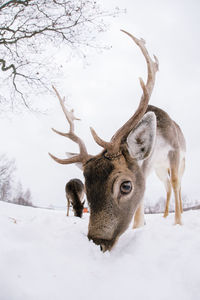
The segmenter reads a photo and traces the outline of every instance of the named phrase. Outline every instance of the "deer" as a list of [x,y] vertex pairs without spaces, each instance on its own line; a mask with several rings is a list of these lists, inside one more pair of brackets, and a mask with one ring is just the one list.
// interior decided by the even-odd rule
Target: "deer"
[[74,214],[77,217],[82,217],[84,206],[85,201],[82,202],[84,195],[84,185],[80,179],[74,178],[67,182],[65,189],[67,201],[67,216],[69,216],[69,211],[70,203],[71,203],[73,208]]
[[144,196],[146,180],[151,171],[154,169],[160,180],[164,183],[167,195],[164,217],[167,217],[169,210],[169,204],[172,190],[173,190],[175,201],[175,219],[174,224],[182,224],[182,218],[181,181],[185,166],[185,160],[186,144],[182,131],[176,122],[172,120],[164,110],[148,104],[155,84],[156,74],[159,68],[159,63],[156,56],[152,59],[148,52],[143,39],[138,39],[127,31],[120,30],[130,37],[140,49],[146,61],[148,74],[146,84],[140,77],[140,85],[142,89],[142,95],[138,107],[131,117],[116,132],[108,142],[99,137],[96,132],[92,127],[90,129],[95,142],[103,148],[98,155],[89,155],[82,139],[75,134],[74,129],[74,121],[78,119],[74,115],[74,110],[68,111],[65,107],[63,99],[59,94],[57,90],[53,87],[59,100],[63,111],[68,121],[70,128],[68,133],[63,133],[52,128],[55,133],[68,138],[78,144],[79,148],[79,153],[68,153],[68,157],[61,159],[49,153],[52,159],[61,164],[76,164],[82,168],[85,181],[85,189],[90,211],[88,230],[88,239],[93,241],[103,252],[112,250],[119,238],[128,228],[134,215],[133,229],[138,228],[145,224],[144,215]]

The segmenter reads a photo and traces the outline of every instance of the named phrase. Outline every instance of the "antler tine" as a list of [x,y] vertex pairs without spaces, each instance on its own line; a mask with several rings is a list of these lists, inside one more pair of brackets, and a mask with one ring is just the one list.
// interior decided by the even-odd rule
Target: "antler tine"
[[82,157],[79,155],[77,155],[73,157],[65,159],[60,159],[56,157],[50,153],[48,153],[50,157],[58,163],[63,164],[70,164],[74,163],[83,162]]
[[149,98],[150,98],[155,82],[155,75],[159,68],[159,63],[157,58],[154,54],[154,57],[155,61],[152,60],[145,46],[145,40],[141,38],[142,39],[138,39],[128,32],[124,30],[120,30],[129,36],[139,47],[143,54],[147,63],[148,72],[148,76],[146,86],[149,94]]
[[74,115],[74,111],[73,109],[70,111],[67,110],[64,103],[65,99],[65,96],[62,100],[62,98],[56,88],[52,85],[52,87],[56,94],[58,98],[62,109],[68,121],[70,126],[70,131],[68,132],[74,132],[74,120],[80,120],[80,119],[75,117]]
[[62,98],[57,90],[54,86],[52,86],[58,98],[62,109],[65,115],[70,126],[70,129],[68,133],[63,133],[53,128],[52,129],[54,132],[62,136],[64,136],[70,139],[79,145],[80,154],[76,155],[73,157],[66,159],[60,159],[49,153],[50,157],[54,159],[57,162],[61,164],[69,164],[73,163],[80,162],[84,163],[85,162],[91,157],[88,153],[86,147],[84,143],[74,132],[74,120],[81,120],[74,116],[74,110],[68,111],[64,103],[64,97],[62,100]]
[[140,82],[140,85],[143,91],[143,95],[142,96],[138,107],[136,111],[132,117],[119,129],[117,131],[112,138],[111,141],[114,146],[113,148],[115,153],[116,150],[117,152],[119,148],[119,147],[122,141],[126,139],[128,135],[131,131],[139,122],[145,113],[146,112],[150,96],[146,86],[142,78],[139,78]]
[[106,142],[101,139],[92,128],[92,131],[91,129],[93,137],[97,143],[102,147],[107,150],[107,152],[111,155],[118,152],[120,147],[121,142],[126,139],[131,130],[136,126],[141,119],[145,113],[147,109],[149,100],[155,83],[155,77],[157,70],[158,72],[159,65],[157,57],[154,55],[154,62],[151,58],[145,46],[145,41],[142,39],[138,39],[131,34],[126,31],[120,30],[132,38],[134,42],[138,45],[144,56],[147,63],[148,75],[147,81],[146,85],[140,77],[140,84],[143,91],[143,95],[142,96],[138,107],[136,111],[130,119],[115,133],[110,142]]
[[119,148],[121,141],[127,137],[130,132],[138,123],[141,119],[145,113],[148,106],[149,100],[151,96],[155,82],[155,77],[159,67],[158,59],[154,54],[154,57],[155,61],[152,60],[145,46],[145,42],[144,39],[138,39],[128,32],[123,30],[120,30],[132,38],[133,40],[139,47],[144,56],[147,63],[148,75],[146,86],[144,83],[142,79],[140,77],[140,84],[142,88],[143,92],[139,105],[136,111],[132,117],[118,130],[112,138],[111,141]]
[[95,130],[91,127],[90,126],[90,130],[94,139],[97,144],[105,149],[110,149],[111,147],[111,143],[109,142],[107,142],[101,139],[97,134]]

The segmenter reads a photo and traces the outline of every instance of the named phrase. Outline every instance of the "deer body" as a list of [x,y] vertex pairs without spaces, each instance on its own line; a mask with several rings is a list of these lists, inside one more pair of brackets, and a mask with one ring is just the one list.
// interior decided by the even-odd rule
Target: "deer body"
[[68,133],[63,133],[53,129],[57,133],[70,139],[78,144],[80,152],[79,154],[69,153],[68,158],[62,159],[56,157],[51,154],[50,155],[55,161],[61,164],[70,164],[74,163],[81,165],[85,179],[85,188],[88,202],[90,209],[90,217],[88,229],[88,238],[100,246],[103,251],[111,250],[114,245],[120,236],[126,230],[135,214],[134,221],[134,227],[138,227],[144,224],[143,195],[144,197],[146,179],[151,170],[155,169],[156,173],[165,185],[167,196],[165,215],[167,217],[171,191],[173,188],[175,199],[175,224],[181,224],[181,214],[182,210],[181,193],[181,180],[184,170],[184,161],[185,143],[183,135],[178,125],[162,110],[148,104],[155,82],[155,77],[158,70],[158,61],[156,57],[152,60],[147,50],[143,39],[138,39],[129,33],[121,30],[126,34],[135,42],[140,49],[146,60],[148,72],[147,82],[145,84],[141,78],[140,83],[143,93],[138,108],[132,116],[113,136],[109,142],[103,141],[91,127],[91,132],[96,143],[104,149],[100,154],[93,156],[88,154],[86,147],[81,138],[74,133],[74,120],[77,120],[73,114],[73,110],[69,111],[65,108],[64,101],[54,87],[63,111],[70,125],[70,129]]
[[[157,122],[155,144],[151,154],[147,159],[142,162],[141,167],[143,173],[146,181],[149,174],[154,170],[159,179],[162,181],[165,187],[167,195],[166,198],[166,206],[164,214],[164,217],[167,217],[169,210],[169,205],[171,194],[172,189],[174,193],[175,203],[175,224],[182,224],[181,217],[182,210],[181,189],[181,181],[185,166],[185,158],[186,146],[184,137],[182,132],[179,126],[171,119],[167,113],[160,109],[154,106],[148,105],[147,112],[151,111],[155,113]],[[135,217],[134,228],[140,227],[144,223],[143,202],[142,202]]]
[[67,216],[69,216],[69,211],[70,203],[72,204],[74,215],[81,218],[82,216],[84,206],[84,202],[82,202],[82,200],[84,196],[84,186],[81,180],[74,178],[76,179],[72,179],[66,184],[65,189],[67,201]]

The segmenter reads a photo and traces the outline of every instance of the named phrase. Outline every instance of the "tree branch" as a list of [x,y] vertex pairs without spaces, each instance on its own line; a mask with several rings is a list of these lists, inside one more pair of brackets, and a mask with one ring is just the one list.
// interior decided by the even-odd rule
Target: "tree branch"
[[30,0],[20,1],[15,0],[11,0],[9,1],[8,1],[2,5],[0,6],[0,10],[2,10],[7,7],[14,5],[21,5],[28,6],[29,2],[30,2]]
[[[9,74],[8,79],[12,85],[13,91],[17,93],[26,105],[25,96],[25,91],[28,95],[32,93],[33,87],[37,87],[36,91],[48,89],[48,85],[52,80],[52,74],[54,75],[56,71],[58,72],[62,69],[57,62],[56,54],[49,64],[46,63],[50,55],[49,49],[58,49],[56,53],[59,57],[59,49],[66,49],[69,54],[69,50],[80,49],[84,51],[86,47],[103,48],[102,46],[96,44],[95,38],[98,33],[106,30],[106,24],[103,22],[105,17],[115,16],[121,12],[117,9],[113,12],[105,11],[100,7],[97,1],[91,0],[25,0],[12,0],[8,1],[1,1],[0,8],[0,70]],[[12,94],[14,101],[17,99],[16,94]],[[80,52],[84,58],[84,52]],[[6,95],[9,92],[7,88]],[[10,94],[12,89],[9,89]]]

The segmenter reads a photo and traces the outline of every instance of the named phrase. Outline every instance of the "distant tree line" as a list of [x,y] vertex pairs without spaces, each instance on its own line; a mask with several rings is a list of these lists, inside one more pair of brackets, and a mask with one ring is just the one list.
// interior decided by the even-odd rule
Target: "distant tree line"
[[5,154],[1,155],[0,156],[0,201],[3,201],[16,204],[28,206],[33,206],[31,199],[31,193],[29,189],[28,189],[24,191],[21,183],[19,181],[17,185],[16,184],[15,172],[16,170],[16,164],[14,159],[8,159]]
[[[32,202],[32,198],[30,189],[26,189],[25,192],[20,181],[16,185],[16,173],[15,175],[16,168],[16,164],[14,159],[8,159],[4,153],[0,157],[0,201],[3,201],[20,205],[29,206],[34,206]],[[145,213],[150,214],[163,213],[165,209],[165,198],[160,198],[157,202],[152,204],[147,202],[145,205]],[[199,200],[193,201],[183,195],[183,210],[186,211],[192,209],[200,209],[200,204]],[[170,204],[169,212],[174,212],[174,201],[172,200]]]
[[[162,213],[165,211],[166,199],[162,198],[161,198],[155,203],[149,203],[145,204],[145,213],[150,214]],[[183,203],[183,211],[198,209],[200,209],[200,201],[196,199],[197,200],[192,200],[185,196],[182,197]],[[174,212],[175,210],[175,204],[172,197],[169,208],[169,212]]]

